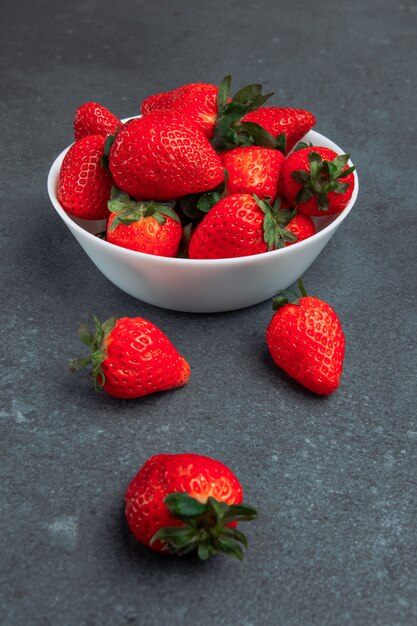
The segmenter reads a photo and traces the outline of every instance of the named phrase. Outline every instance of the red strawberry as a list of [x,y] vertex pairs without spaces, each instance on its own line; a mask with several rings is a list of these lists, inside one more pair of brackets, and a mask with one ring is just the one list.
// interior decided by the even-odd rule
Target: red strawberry
[[353,172],[355,168],[348,165],[349,155],[339,155],[329,148],[313,146],[298,150],[287,157],[282,169],[282,176],[283,192],[288,200],[296,205],[298,212],[306,215],[319,216],[334,214],[341,212],[347,205],[352,195],[354,187],[354,179]]
[[197,129],[184,120],[177,111],[153,111],[142,118],[132,120],[125,124],[118,133],[110,150],[109,161],[110,170],[117,186],[135,199],[169,200],[193,193],[201,193],[216,187],[224,179],[224,172],[218,156],[204,135]]
[[198,126],[208,139],[212,139],[213,145],[217,151],[231,149],[240,145],[261,145],[267,147],[276,147],[277,141],[256,124],[244,124],[240,123],[245,114],[263,105],[272,94],[262,94],[262,85],[254,84],[242,88],[232,97],[230,96],[231,76],[227,75],[221,82],[219,87],[209,84],[197,83],[185,85],[175,90],[153,95],[148,98],[142,103],[141,110],[144,115],[156,110],[174,110],[181,114],[187,122]]
[[67,212],[80,218],[96,220],[105,218],[108,214],[107,203],[109,199],[113,182],[108,170],[101,165],[104,153],[105,138],[99,135],[90,135],[82,138],[73,144],[65,156],[61,166],[58,187],[58,200]]
[[285,245],[288,246],[306,239],[310,237],[316,233],[315,226],[311,218],[305,215],[300,214],[296,214],[288,223],[285,228],[296,236],[296,241],[287,241]]
[[74,131],[76,140],[88,135],[101,135],[105,137],[114,134],[118,126],[121,126],[121,121],[103,106],[94,102],[87,102],[79,107],[76,111],[74,119]]
[[197,227],[191,238],[189,249],[189,258],[202,259],[227,258],[253,255],[284,247],[287,241],[296,241],[296,237],[285,228],[292,214],[283,211],[254,196],[247,194],[234,194],[223,199],[213,206]]
[[300,279],[299,286],[301,297],[294,293],[296,300],[291,304],[285,295],[275,297],[274,302],[274,308],[278,309],[271,321],[267,330],[266,339],[269,350],[275,363],[289,375],[310,390],[321,395],[328,395],[335,391],[339,385],[342,372],[345,344],[344,336],[339,319],[331,306],[317,298],[308,296]]
[[133,202],[128,195],[114,187],[108,207],[111,213],[107,226],[107,241],[116,245],[126,248],[159,256],[173,257],[177,255],[182,236],[182,226],[178,215],[173,209],[175,201],[160,203],[149,201]]
[[302,109],[290,108],[264,107],[248,113],[241,122],[253,122],[258,124],[274,137],[281,135],[285,135],[285,142],[284,151],[286,155],[305,134],[315,126],[316,120],[314,115],[310,112]]
[[126,399],[137,398],[156,392],[168,390],[185,385],[189,378],[190,368],[187,362],[177,351],[164,333],[150,322],[142,318],[111,318],[102,324],[94,315],[95,333],[94,335],[85,324],[81,324],[78,333],[82,342],[90,348],[92,355],[70,362],[71,371],[77,371],[88,365],[92,366],[91,376],[93,377],[96,389],[101,387],[113,396]]
[[175,90],[154,95],[145,100],[141,107],[141,111],[145,115],[156,110],[174,110],[181,114],[185,120],[199,127],[208,139],[212,139],[214,148],[219,151],[242,145],[256,144],[271,147],[271,141],[275,145],[274,138],[266,135],[262,128],[253,124],[251,129],[248,125],[240,125],[240,121],[245,114],[263,105],[272,94],[262,94],[262,85],[252,84],[242,88],[232,97],[230,97],[231,75],[226,75],[218,87],[210,84],[197,83],[185,85]]
[[141,104],[141,111],[144,116],[155,110],[174,110],[179,112],[188,120],[198,126],[209,140],[212,136],[217,114],[218,113],[217,102],[218,87],[210,84],[195,83],[185,85],[169,92],[159,93],[149,97]]
[[125,513],[128,525],[136,539],[154,551],[174,553],[180,556],[196,549],[200,558],[205,560],[221,551],[240,560],[244,556],[239,542],[246,546],[246,537],[235,528],[238,521],[249,521],[255,519],[257,513],[254,507],[241,504],[243,497],[242,487],[234,474],[224,465],[218,461],[208,457],[195,454],[161,454],[149,458],[128,487],[125,497]]
[[231,194],[238,193],[256,194],[261,198],[266,198],[273,204],[277,193],[277,188],[284,157],[280,151],[256,146],[250,146],[248,147],[239,147],[229,151],[223,152],[220,156],[221,161],[228,174],[226,184],[227,191]]

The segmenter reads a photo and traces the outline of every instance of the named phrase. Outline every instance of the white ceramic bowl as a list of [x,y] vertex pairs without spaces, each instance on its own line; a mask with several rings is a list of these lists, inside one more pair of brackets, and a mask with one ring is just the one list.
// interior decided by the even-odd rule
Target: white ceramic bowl
[[[132,296],[150,304],[169,309],[187,312],[220,312],[242,308],[259,303],[272,297],[276,291],[287,288],[303,275],[345,219],[354,205],[358,192],[358,178],[355,170],[355,187],[349,204],[339,215],[314,218],[318,232],[310,238],[285,248],[261,254],[237,258],[205,260],[166,258],[129,250],[112,244],[95,236],[99,232],[105,230],[105,221],[90,221],[78,219],[67,214],[57,199],[57,189],[60,166],[69,146],[55,160],[48,175],[48,193],[55,209],[92,261],[105,276],[118,287]],[[317,132],[311,130],[305,137],[305,141],[311,141],[314,145],[327,147],[340,154],[344,153],[336,144]]]

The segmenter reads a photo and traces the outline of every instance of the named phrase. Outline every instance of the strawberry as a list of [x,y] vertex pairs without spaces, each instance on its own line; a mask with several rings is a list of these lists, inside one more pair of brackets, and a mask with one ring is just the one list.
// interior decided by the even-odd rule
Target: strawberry
[[250,112],[243,118],[242,122],[249,122],[258,124],[274,137],[278,138],[280,146],[286,155],[306,133],[314,127],[316,122],[315,116],[310,112],[302,109],[290,108],[264,107]]
[[215,85],[199,83],[185,85],[169,92],[159,93],[149,97],[141,104],[141,111],[144,116],[155,110],[174,110],[181,113],[188,120],[198,126],[208,139],[211,139],[218,111],[217,106],[217,95],[218,89]]
[[[335,391],[339,385],[342,372],[345,344],[344,334],[339,320],[335,312],[330,305],[315,297],[308,296],[300,279],[298,284],[301,296],[294,292],[283,292],[274,299],[274,307],[277,311],[269,324],[266,335],[267,344],[272,357],[276,364],[289,375],[311,391],[321,395],[328,395]],[[288,298],[288,294],[296,297],[291,303]]]
[[297,241],[286,241],[285,245],[288,246],[306,239],[310,237],[316,233],[315,225],[310,217],[305,215],[299,214],[294,215],[286,225],[286,229],[295,235]]
[[227,172],[227,176],[226,187],[229,194],[240,193],[256,194],[261,198],[266,198],[273,203],[277,193],[277,188],[281,170],[284,160],[284,156],[280,151],[256,146],[250,146],[246,147],[239,147],[229,151],[224,152],[220,154],[220,159]]
[[262,86],[257,84],[249,85],[239,90],[234,96],[230,97],[231,76],[227,75],[221,82],[219,87],[209,84],[198,83],[188,84],[171,91],[153,95],[146,99],[141,106],[141,111],[144,116],[155,110],[174,110],[181,114],[187,122],[197,126],[208,138],[213,140],[213,145],[217,151],[228,149],[240,145],[249,145],[253,144],[270,146],[271,140],[274,144],[274,138],[267,135],[260,126],[252,124],[252,129],[247,125],[238,125],[245,114],[261,106],[272,94],[262,94]]
[[295,204],[299,213],[312,216],[319,216],[335,214],[341,212],[347,205],[352,195],[354,187],[354,178],[353,173],[355,166],[348,166],[349,155],[339,155],[329,148],[313,146],[297,150],[287,157],[282,169],[282,177],[283,193],[290,202]]
[[160,203],[152,201],[133,202],[128,195],[114,187],[108,205],[111,214],[107,226],[107,241],[116,245],[126,248],[159,256],[175,257],[177,254],[182,236],[182,226],[178,215],[173,209],[175,201]]
[[170,200],[193,193],[201,193],[216,187],[224,179],[224,172],[218,156],[202,132],[188,123],[178,112],[161,110],[152,112],[141,118],[131,120],[122,127],[116,136],[109,155],[109,167],[117,186],[135,199]]
[[85,219],[97,220],[105,218],[108,214],[107,203],[109,199],[113,182],[109,172],[102,164],[104,153],[105,138],[99,135],[92,135],[81,138],[73,144],[64,157],[60,171],[58,187],[58,199],[65,210],[72,215]]
[[121,121],[103,106],[94,102],[87,102],[79,107],[76,111],[74,118],[74,125],[75,141],[83,137],[89,135],[101,135],[106,137],[115,133],[118,126],[121,126]]
[[240,257],[252,255],[283,247],[287,241],[296,241],[296,237],[285,228],[292,213],[285,212],[254,196],[247,194],[233,194],[221,200],[213,206],[197,227],[191,238],[189,249],[189,258],[202,259]]
[[87,325],[81,323],[78,333],[82,342],[90,348],[91,352],[89,356],[71,361],[70,368],[74,372],[91,365],[92,369],[91,373],[96,389],[102,388],[113,396],[126,399],[137,398],[153,393],[183,386],[187,383],[190,373],[190,368],[187,362],[177,351],[164,333],[150,322],[142,318],[111,318],[102,324],[94,315],[95,334],[91,333]]
[[247,543],[245,536],[236,529],[237,522],[255,520],[257,512],[254,507],[242,504],[243,495],[242,488],[237,478],[230,469],[218,461],[206,456],[186,453],[184,454],[159,454],[148,459],[128,486],[125,497],[125,513],[128,526],[137,540],[154,551],[173,553],[180,555],[196,550],[199,558],[205,560],[214,555],[223,552],[237,559],[243,559],[243,553],[239,542],[246,547]]

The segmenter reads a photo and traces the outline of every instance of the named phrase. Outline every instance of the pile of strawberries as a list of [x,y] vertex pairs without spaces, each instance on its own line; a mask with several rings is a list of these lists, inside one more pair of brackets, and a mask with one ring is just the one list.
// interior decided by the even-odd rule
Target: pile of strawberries
[[349,155],[338,155],[328,148],[298,143],[316,123],[314,115],[306,110],[263,106],[272,93],[262,94],[262,85],[254,84],[241,89],[230,97],[231,76],[226,76],[219,86],[201,83],[185,85],[175,90],[150,96],[141,105],[142,116],[124,123],[99,104],[88,102],[77,109],[74,120],[75,142],[66,154],[61,167],[58,189],[58,200],[69,214],[88,220],[107,220],[105,239],[111,243],[137,251],[168,257],[182,256],[198,259],[228,258],[257,254],[291,245],[316,233],[311,217],[338,213],[348,205],[354,187],[353,168],[348,165]]
[[[262,106],[271,94],[264,95],[260,85],[248,85],[230,98],[230,76],[219,85],[193,84],[147,98],[140,107],[143,115],[124,124],[99,104],[87,103],[77,110],[74,123],[76,141],[64,157],[60,174],[58,196],[63,207],[71,214],[86,219],[107,219],[106,239],[111,243],[150,254],[196,258],[223,258],[258,254],[296,243],[316,232],[311,217],[339,213],[347,205],[354,189],[353,167],[348,166],[349,155],[338,155],[328,148],[296,143],[316,124],[313,114],[303,110]],[[228,467],[209,457],[188,453],[184,454],[159,454],[147,460],[129,485],[125,497],[125,516],[134,537],[152,550],[182,555],[195,550],[203,561],[221,552],[242,560],[247,537],[236,527],[239,522],[256,519],[257,509],[244,503],[241,483]],[[184,386],[190,378],[190,365],[161,330],[144,318],[111,318],[102,324],[94,315],[94,333],[83,323],[78,335],[91,353],[70,363],[73,372],[89,366],[95,386],[118,398],[131,399]],[[298,290],[278,293],[272,302],[276,311],[266,331],[266,342],[274,362],[297,382],[318,395],[329,395],[337,389],[342,374],[345,340],[340,321],[331,306],[316,297],[308,296],[300,279]]]

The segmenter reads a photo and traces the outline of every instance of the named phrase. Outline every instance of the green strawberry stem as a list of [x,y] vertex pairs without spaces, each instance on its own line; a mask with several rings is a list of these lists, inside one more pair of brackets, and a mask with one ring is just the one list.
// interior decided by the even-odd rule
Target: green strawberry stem
[[289,290],[282,290],[277,293],[274,297],[272,301],[273,310],[277,310],[283,306],[287,304],[293,304],[298,305],[302,297],[307,297],[307,294],[302,278],[299,278],[297,282],[299,293],[295,291]]
[[260,125],[253,122],[245,122],[241,121],[246,114],[260,108],[274,93],[262,94],[262,84],[252,84],[242,88],[230,99],[231,75],[226,75],[219,85],[217,101],[218,112],[212,140],[212,144],[217,152],[233,149],[234,147],[256,145],[272,148],[277,148],[281,149],[279,141],[269,133]]
[[302,278],[300,277],[297,282],[297,285],[302,297],[307,297],[307,295],[308,295],[303,282]]
[[103,348],[104,339],[113,329],[117,321],[117,317],[113,316],[101,324],[96,315],[91,315],[95,325],[95,333],[92,333],[87,325],[83,323],[79,325],[78,335],[83,344],[87,346],[90,350],[90,354],[88,356],[72,360],[69,364],[70,370],[74,373],[82,369],[91,365],[91,370],[90,374],[93,378],[95,390],[98,391],[104,386],[105,378],[101,365],[106,356],[105,351]]
[[268,251],[285,247],[286,242],[297,242],[297,236],[289,230],[285,228],[295,215],[297,210],[284,210],[280,208],[281,204],[278,197],[273,206],[265,199],[261,200],[256,194],[252,194],[255,201],[264,214],[263,226],[264,240],[268,247]]
[[355,170],[355,165],[344,170],[350,157],[348,154],[339,155],[331,161],[323,160],[319,153],[313,151],[308,154],[308,159],[310,166],[310,172],[303,170],[297,170],[291,173],[292,178],[302,186],[295,199],[295,203],[298,204],[308,201],[315,196],[317,201],[318,210],[325,212],[329,209],[329,204],[328,193],[333,192],[339,194],[345,193],[349,187],[351,183],[344,182],[340,182],[339,178],[344,178]]
[[256,519],[257,511],[254,507],[242,504],[238,505],[229,505],[212,497],[208,498],[207,502],[203,503],[191,496],[186,492],[176,492],[168,495],[163,501],[173,517],[185,523],[181,526],[164,527],[157,531],[151,540],[151,544],[157,541],[163,542],[166,551],[182,556],[187,553],[196,550],[200,559],[205,560],[221,552],[242,561],[244,555],[240,544],[247,548],[247,541],[245,535],[235,528],[230,528],[229,524],[235,521],[250,521]]
[[116,216],[111,225],[109,230],[115,230],[119,224],[129,225],[149,216],[154,217],[160,225],[164,224],[168,216],[179,223],[180,220],[173,208],[175,205],[175,201],[158,202],[153,200],[145,200],[137,202],[131,199],[127,193],[121,191],[113,185],[110,198],[107,204],[109,211],[116,214]]

